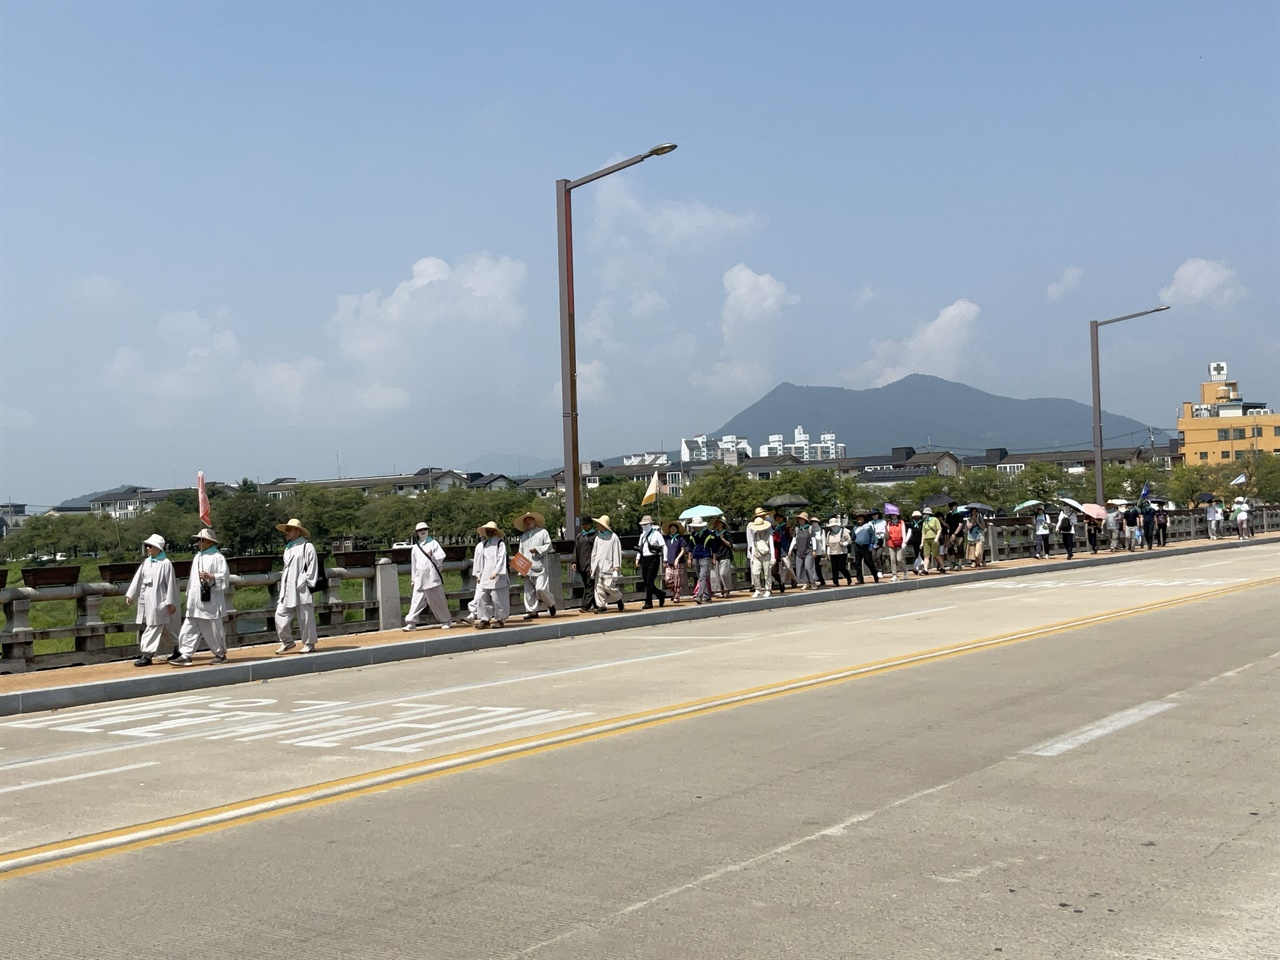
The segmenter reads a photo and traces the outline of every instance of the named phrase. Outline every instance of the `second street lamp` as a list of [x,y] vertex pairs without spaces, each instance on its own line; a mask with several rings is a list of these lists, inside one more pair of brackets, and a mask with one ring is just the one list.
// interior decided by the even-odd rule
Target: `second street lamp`
[[1090,321],[1090,334],[1092,381],[1094,466],[1096,503],[1105,507],[1103,475],[1103,447],[1102,414],[1100,390],[1100,368],[1098,330],[1102,326],[1148,315],[1170,309],[1168,305],[1136,313],[1102,321]]
[[578,502],[580,483],[580,465],[578,447],[578,416],[576,382],[576,334],[575,330],[571,203],[570,196],[572,190],[639,163],[651,157],[666,155],[677,148],[675,143],[662,143],[645,152],[572,181],[565,179],[556,181],[562,383],[565,501],[565,526],[568,539],[576,536],[579,518]]

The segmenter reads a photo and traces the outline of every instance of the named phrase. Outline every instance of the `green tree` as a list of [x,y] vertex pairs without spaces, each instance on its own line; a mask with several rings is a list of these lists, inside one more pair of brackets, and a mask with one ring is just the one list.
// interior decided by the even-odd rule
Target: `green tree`
[[245,554],[271,552],[281,544],[280,533],[275,530],[275,524],[288,520],[280,503],[258,493],[256,485],[245,479],[233,494],[219,499],[216,504],[211,504],[215,525],[225,554]]

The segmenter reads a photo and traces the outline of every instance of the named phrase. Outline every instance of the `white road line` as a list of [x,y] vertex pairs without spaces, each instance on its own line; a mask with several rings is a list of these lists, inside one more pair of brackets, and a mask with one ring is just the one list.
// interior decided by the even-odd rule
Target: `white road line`
[[[348,712],[410,700],[561,676],[685,655],[696,651],[686,649],[592,664],[490,681],[485,681],[416,693],[403,694],[367,701],[354,701],[337,712]],[[115,744],[72,751],[0,764],[0,771],[27,767],[148,747],[152,748],[168,744],[210,737],[210,731],[203,730],[198,732],[148,740],[144,742]],[[173,703],[186,703],[191,701],[191,697],[183,697],[168,701],[161,699],[137,705],[138,709],[161,706],[167,708]],[[309,722],[318,722],[327,714],[323,711],[307,714]],[[80,716],[73,711],[63,711],[63,720]],[[12,727],[22,725],[22,721],[12,721],[0,725]],[[107,708],[91,708],[85,713],[95,713]]]
[[880,621],[891,620],[914,616],[918,616],[926,614],[954,609],[956,605],[950,605],[936,608],[929,608],[921,610],[915,610],[905,613],[889,616],[880,617],[875,619]]
[[0,794],[15,792],[29,789],[102,776],[159,765],[159,761],[150,761],[102,770],[73,775],[46,780],[29,782],[0,788]]
[[1121,711],[1074,731],[1060,738],[1026,749],[1021,753],[1035,756],[1054,757],[1092,741],[1173,708],[1177,704],[1167,701],[1150,701],[1134,707]]

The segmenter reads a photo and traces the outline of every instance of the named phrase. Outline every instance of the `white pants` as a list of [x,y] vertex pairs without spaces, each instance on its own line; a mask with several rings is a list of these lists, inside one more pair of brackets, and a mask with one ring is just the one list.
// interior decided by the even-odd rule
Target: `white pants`
[[210,651],[216,655],[225,656],[227,652],[224,622],[220,619],[193,618],[189,616],[183,623],[178,639],[180,652],[187,656],[192,655],[198,648],[202,639]]
[[299,629],[299,638],[304,646],[315,646],[318,640],[318,635],[313,604],[308,603],[295,607],[276,607],[274,620],[279,640],[282,644],[293,643],[292,618],[297,617]]
[[523,600],[525,611],[529,613],[537,613],[541,605],[548,609],[556,606],[556,599],[550,588],[550,579],[549,572],[544,564],[542,571],[538,572],[531,571],[524,579],[523,588]]
[[604,608],[611,604],[617,603],[623,599],[622,593],[618,586],[618,574],[612,571],[606,572],[601,571],[596,573],[595,586],[595,594],[597,606]]
[[475,604],[477,618],[482,621],[496,620],[501,623],[508,619],[510,612],[510,594],[509,583],[505,580],[499,580],[495,583],[490,581],[485,585],[477,585]]
[[734,580],[733,563],[731,558],[726,557],[713,562],[711,573],[712,592],[726,594],[732,591],[734,587]]
[[426,588],[414,587],[412,595],[410,609],[406,617],[405,624],[409,626],[416,626],[424,612],[429,608],[432,615],[436,621],[442,624],[449,624],[452,620],[444,590],[441,584]]
[[139,642],[141,655],[151,657],[159,651],[162,639],[167,639],[174,649],[177,649],[179,641],[177,636],[173,631],[171,623],[157,625],[146,625],[141,627],[139,633]]
[[752,552],[749,559],[751,583],[754,592],[767,592],[771,590],[771,577],[772,561],[769,557],[761,558]]

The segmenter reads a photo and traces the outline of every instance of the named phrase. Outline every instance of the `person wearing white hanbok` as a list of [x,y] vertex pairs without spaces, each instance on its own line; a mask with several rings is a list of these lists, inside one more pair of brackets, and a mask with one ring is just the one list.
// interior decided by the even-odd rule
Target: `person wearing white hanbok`
[[175,571],[165,552],[166,541],[159,534],[153,534],[143,542],[146,558],[137,570],[125,595],[126,604],[137,607],[136,622],[140,625],[139,634],[140,655],[134,662],[134,666],[143,667],[150,665],[163,639],[173,645],[175,658],[177,654],[177,637],[172,628],[172,619],[177,612],[178,589]]
[[404,631],[411,631],[416,628],[422,615],[429,610],[442,629],[451,629],[452,621],[443,584],[442,570],[446,557],[444,549],[432,536],[428,524],[420,521],[415,528],[415,542],[410,552],[412,594],[410,608],[405,620]]
[[593,548],[591,565],[595,580],[596,598],[596,609],[592,612],[600,612],[615,603],[620,613],[624,608],[623,596],[619,584],[619,580],[622,557],[620,539],[611,529],[609,516],[605,515],[594,520],[597,534]]
[[173,663],[177,666],[191,666],[193,655],[202,640],[213,655],[212,663],[219,664],[227,662],[227,652],[224,619],[227,613],[225,594],[229,581],[228,566],[217,545],[218,541],[212,531],[206,528],[198,534],[198,548],[192,564],[186,595],[186,617],[179,633],[179,656]]
[[777,558],[775,545],[773,539],[773,528],[770,512],[762,508],[756,508],[753,519],[747,526],[747,547],[748,561],[754,598],[767,597],[771,596],[771,571]]
[[275,653],[282,654],[296,646],[291,623],[296,617],[302,653],[314,652],[318,639],[312,592],[320,575],[319,561],[315,548],[308,540],[309,532],[296,517],[275,526],[285,535],[284,566],[280,581],[274,620],[280,644]]
[[529,561],[529,570],[523,577],[523,601],[525,610],[524,621],[537,618],[540,608],[544,606],[552,617],[556,617],[556,598],[551,588],[551,562],[560,562],[553,550],[552,538],[545,528],[545,519],[541,514],[530,511],[515,519],[515,526],[522,531],[517,552]]
[[476,625],[478,629],[503,626],[510,613],[510,587],[508,571],[508,549],[503,537],[503,532],[494,522],[490,521],[476,530],[482,539],[475,547],[473,557],[473,577],[475,581],[475,599]]

